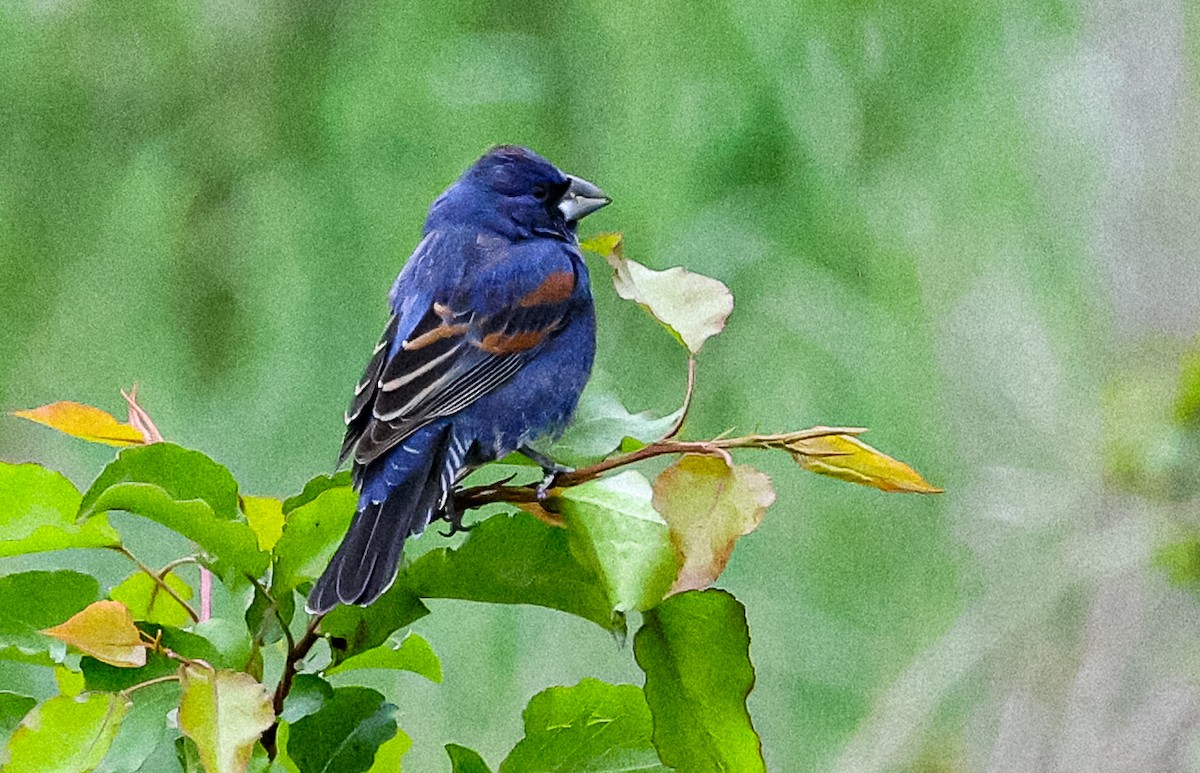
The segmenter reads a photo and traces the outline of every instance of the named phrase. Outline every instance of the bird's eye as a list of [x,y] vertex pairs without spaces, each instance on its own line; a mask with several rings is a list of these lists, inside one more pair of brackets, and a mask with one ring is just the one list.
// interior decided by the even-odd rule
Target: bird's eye
[[548,194],[547,187],[539,185],[533,189],[533,193],[534,197],[540,201],[545,200]]

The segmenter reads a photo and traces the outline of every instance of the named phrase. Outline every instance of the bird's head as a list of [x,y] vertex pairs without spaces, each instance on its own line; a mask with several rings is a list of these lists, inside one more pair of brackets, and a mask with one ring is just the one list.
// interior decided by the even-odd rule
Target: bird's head
[[482,215],[489,224],[501,231],[522,230],[534,233],[567,235],[572,232],[578,220],[608,204],[610,200],[601,189],[586,180],[562,172],[548,161],[527,148],[505,145],[489,149],[434,205],[430,215],[450,216],[454,214],[475,217]]

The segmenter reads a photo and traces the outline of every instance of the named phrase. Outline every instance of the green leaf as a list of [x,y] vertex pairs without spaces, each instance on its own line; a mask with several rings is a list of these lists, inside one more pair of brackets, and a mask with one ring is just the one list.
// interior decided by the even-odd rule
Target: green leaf
[[25,660],[48,666],[61,661],[66,651],[63,644],[39,632],[44,629],[65,621],[89,605],[99,594],[99,583],[90,576],[71,571],[33,571],[0,577],[0,658]]
[[51,698],[31,711],[13,733],[8,743],[9,760],[4,767],[5,773],[80,773],[93,770],[105,756],[128,709],[127,700],[119,695],[103,693],[88,693],[74,698],[63,696]]
[[590,620],[607,629],[624,632],[624,618],[614,618],[606,592],[592,569],[580,563],[572,553],[567,530],[551,527],[524,513],[492,516],[474,526],[463,544],[456,549],[440,548],[425,554],[411,565],[398,581],[423,598],[453,598],[491,603],[530,604],[561,610]]
[[180,668],[181,697],[178,715],[179,729],[194,742],[207,773],[243,773],[248,767],[254,745],[262,733],[274,723],[275,717],[271,707],[271,699],[264,686],[248,674],[188,665]]
[[493,773],[478,752],[463,746],[451,743],[444,746],[452,764],[452,773]]
[[659,759],[651,739],[652,725],[650,712],[641,689],[633,685],[612,685],[593,679],[586,679],[573,687],[552,687],[532,697],[523,715],[525,735],[500,766],[500,773],[533,773],[537,771],[558,770],[576,773],[668,772]]
[[719,590],[690,591],[672,596],[656,608],[645,613],[643,625],[634,638],[635,657],[646,676],[645,695],[654,719],[653,739],[662,761],[671,768],[699,773],[731,771],[765,771],[760,742],[746,708],[746,699],[754,685],[754,671],[749,658],[749,634],[742,605],[729,593]]
[[[180,627],[190,624],[192,620],[187,610],[161,588],[159,584],[145,572],[136,570],[110,591],[109,597],[124,604],[128,608],[135,619],[169,626]],[[193,593],[191,587],[173,572],[168,572],[163,578],[168,586],[185,600],[191,600]]]
[[166,715],[179,704],[180,688],[179,683],[167,682],[138,689],[131,694],[132,707],[123,720],[109,751],[97,769],[95,773],[138,773],[156,749],[170,737],[165,719]]
[[54,669],[55,681],[61,696],[76,697],[86,690],[86,680],[81,672],[72,670],[64,665],[56,665]]
[[36,699],[8,691],[0,691],[0,750],[3,748],[11,734],[25,716],[37,703]]
[[646,610],[658,603],[670,587],[676,575],[676,557],[667,525],[652,506],[652,488],[640,472],[629,471],[567,489],[550,501],[560,511],[565,521],[572,554],[598,577],[606,593],[610,610],[618,616],[633,610]]
[[583,247],[603,255],[612,269],[614,287],[620,297],[636,302],[645,309],[694,355],[698,353],[706,340],[722,331],[733,308],[733,296],[725,285],[717,280],[677,267],[659,271],[623,257],[621,239],[606,235],[584,243]]
[[440,662],[435,652],[425,639],[411,631],[401,642],[393,647],[377,647],[348,658],[326,670],[329,675],[360,669],[373,669],[406,670],[418,674],[435,683],[442,683],[442,671]]
[[91,548],[121,545],[121,537],[102,516],[79,524],[75,521],[82,497],[73,484],[62,475],[34,464],[0,464],[0,557],[72,548]]
[[288,754],[301,773],[363,773],[372,767],[377,750],[398,732],[393,715],[397,707],[384,701],[384,696],[375,690],[363,687],[342,687],[334,690],[334,694],[320,710],[291,724],[288,737]]
[[271,551],[282,535],[284,520],[283,504],[281,500],[275,498],[245,495],[241,499],[241,508],[244,513],[248,524],[256,536],[259,549],[263,551]]
[[688,454],[663,471],[653,485],[653,506],[669,525],[671,539],[681,564],[671,592],[704,588],[717,579],[723,571],[738,538],[751,532],[760,524],[766,509],[776,500],[770,477],[746,465],[729,466],[723,458]]
[[284,500],[283,505],[283,511],[285,515],[298,508],[312,501],[323,492],[331,488],[350,487],[353,481],[350,470],[344,470],[333,475],[319,475],[308,481],[300,493]]
[[295,595],[290,591],[268,597],[256,586],[253,591],[253,599],[245,614],[245,621],[247,629],[265,644],[271,644],[283,638],[283,627],[290,625],[295,613]]
[[43,634],[53,637],[104,663],[122,668],[140,668],[146,664],[147,653],[139,632],[127,607],[120,602],[104,600],[95,602],[59,625],[42,630]]
[[274,549],[275,567],[272,583],[272,592],[277,595],[288,592],[303,582],[314,579],[322,573],[347,530],[357,505],[357,493],[348,487],[331,487],[321,492],[308,502],[288,512],[282,535]]
[[[81,658],[80,665],[88,689],[117,692],[149,680],[175,673],[179,666],[179,662],[161,654],[148,651],[146,666],[134,669],[114,667],[90,657]],[[142,623],[137,626],[151,639],[158,637],[163,647],[185,658],[203,661],[218,668],[242,668],[244,661],[229,662],[223,653],[209,641],[196,633],[152,624]]]
[[367,773],[402,773],[402,758],[412,746],[412,739],[402,730],[398,729],[395,736],[383,743],[376,752],[374,763]]
[[86,518],[111,510],[124,510],[157,522],[194,541],[218,561],[227,580],[243,573],[259,577],[269,566],[269,554],[259,550],[255,533],[247,523],[239,520],[237,485],[228,470],[202,454],[166,442],[126,449],[101,474],[83,497],[80,515]]
[[629,437],[643,445],[659,440],[672,429],[682,413],[682,409],[661,418],[655,418],[648,412],[630,413],[614,395],[585,389],[571,424],[561,438],[547,450],[547,455],[560,463],[573,466],[584,466],[601,460],[623,447]]
[[292,724],[299,719],[319,711],[333,695],[333,688],[325,679],[315,674],[306,673],[296,675],[293,681],[292,687],[285,699],[284,707],[279,719]]
[[384,595],[367,607],[339,605],[322,619],[321,631],[330,637],[330,651],[335,665],[351,657],[379,646],[398,630],[427,615],[429,611],[414,592],[398,580]]

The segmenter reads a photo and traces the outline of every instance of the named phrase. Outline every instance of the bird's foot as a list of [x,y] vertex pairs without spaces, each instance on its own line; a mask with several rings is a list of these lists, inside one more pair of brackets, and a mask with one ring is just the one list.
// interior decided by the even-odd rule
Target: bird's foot
[[453,498],[449,497],[441,518],[450,524],[449,530],[438,532],[445,537],[449,537],[461,532],[469,532],[474,528],[474,524],[468,525],[463,524],[464,511],[454,506]]
[[547,497],[549,492],[555,485],[559,476],[575,471],[570,467],[559,464],[545,455],[527,446],[523,446],[518,450],[541,467],[544,475],[536,490],[537,501],[544,501]]

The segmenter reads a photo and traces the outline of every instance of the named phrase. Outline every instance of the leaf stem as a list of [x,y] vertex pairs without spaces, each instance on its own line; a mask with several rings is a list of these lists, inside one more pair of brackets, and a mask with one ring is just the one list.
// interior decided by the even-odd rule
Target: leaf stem
[[681,430],[689,412],[693,399],[696,381],[696,359],[694,355],[689,355],[688,363],[687,382],[685,396],[679,417],[668,432],[663,436],[662,440],[668,440],[674,438]]
[[136,557],[123,545],[116,545],[109,548],[126,557],[155,582],[157,586],[165,592],[185,610],[194,622],[201,622],[201,616],[169,586],[165,579],[165,572],[161,575]]

